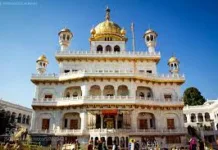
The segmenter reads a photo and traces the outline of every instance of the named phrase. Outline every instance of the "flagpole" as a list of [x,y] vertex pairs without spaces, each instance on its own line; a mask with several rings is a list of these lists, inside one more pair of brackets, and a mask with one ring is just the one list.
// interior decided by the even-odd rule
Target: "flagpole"
[[134,23],[131,23],[131,27],[132,37],[132,51],[135,52],[135,41],[134,28]]

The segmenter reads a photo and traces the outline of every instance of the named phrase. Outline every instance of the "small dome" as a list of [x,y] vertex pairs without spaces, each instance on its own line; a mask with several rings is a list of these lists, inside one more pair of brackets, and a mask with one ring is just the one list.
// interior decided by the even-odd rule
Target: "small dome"
[[168,60],[168,64],[176,62],[179,63],[179,60],[174,56],[173,56]]
[[36,62],[41,61],[49,63],[45,55],[41,55],[37,60]]
[[144,38],[147,34],[152,33],[154,33],[157,37],[158,35],[154,30],[150,29],[149,29],[144,33]]
[[90,32],[92,35],[96,33],[96,32],[94,28],[93,27],[90,31]]
[[124,28],[122,29],[121,30],[121,34],[124,35],[126,34],[126,32]]
[[71,31],[69,31],[71,30],[67,28],[63,28],[63,30],[62,28],[58,34],[59,36],[61,32],[67,32],[71,34],[72,35],[73,35]]

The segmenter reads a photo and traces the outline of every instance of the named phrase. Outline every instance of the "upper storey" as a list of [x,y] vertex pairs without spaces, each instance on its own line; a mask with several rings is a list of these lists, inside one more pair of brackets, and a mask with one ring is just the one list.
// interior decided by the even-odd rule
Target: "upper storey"
[[[49,75],[45,74],[48,62],[45,56],[41,57],[46,59],[42,59],[38,60],[36,65],[38,73],[37,75],[33,75],[31,79],[33,83],[46,82],[65,82],[71,80],[75,80],[87,78],[120,78],[141,79],[147,81],[155,82],[176,83],[181,84],[185,82],[184,76],[179,76],[179,61],[174,57],[171,58],[168,63],[170,75],[159,75],[157,71],[157,64],[160,59],[160,53],[155,50],[157,38],[158,34],[154,31],[150,29],[145,32],[143,36],[148,49],[147,51],[133,51],[127,51],[125,47],[127,42],[126,31],[117,24],[111,21],[110,13],[110,9],[108,7],[106,10],[105,20],[92,28],[90,32],[91,34],[89,39],[90,43],[90,51],[69,51],[70,43],[73,37],[73,33],[67,28],[62,29],[58,34],[59,38],[60,50],[56,53],[55,57],[58,62],[59,66],[60,74],[58,75],[51,74]],[[132,25],[133,41],[134,46],[134,28]]]
[[106,10],[105,20],[97,25],[91,29],[90,34],[91,34],[89,39],[90,43],[90,52],[81,52],[77,51],[70,52],[69,49],[70,42],[73,36],[72,32],[66,28],[62,29],[59,33],[59,41],[61,49],[56,55],[56,59],[58,62],[69,61],[94,60],[92,59],[99,60],[103,60],[107,59],[112,60],[131,60],[150,61],[158,63],[160,59],[160,53],[155,51],[157,34],[152,30],[150,29],[144,33],[145,42],[149,50],[145,52],[134,52],[126,51],[126,44],[127,40],[126,33],[125,29],[120,27],[120,26],[111,20],[110,14],[110,10],[108,7]]

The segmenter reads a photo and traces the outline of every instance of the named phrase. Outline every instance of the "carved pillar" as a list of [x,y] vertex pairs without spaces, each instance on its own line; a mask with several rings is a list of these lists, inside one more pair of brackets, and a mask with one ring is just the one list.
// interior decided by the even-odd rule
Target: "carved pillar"
[[118,129],[118,115],[116,115],[115,118],[115,129]]
[[137,120],[138,114],[133,110],[131,113],[131,129],[137,129]]
[[103,129],[103,121],[104,115],[101,114],[100,116],[101,118],[101,129]]
[[36,114],[35,109],[32,113],[31,125],[30,130],[36,130],[35,125],[35,121],[37,117],[36,118]]
[[80,113],[81,123],[81,130],[86,130],[87,128],[87,114],[85,110],[84,112],[82,112]]
[[82,96],[88,96],[89,92],[89,88],[88,85],[82,85],[81,88],[82,92]]

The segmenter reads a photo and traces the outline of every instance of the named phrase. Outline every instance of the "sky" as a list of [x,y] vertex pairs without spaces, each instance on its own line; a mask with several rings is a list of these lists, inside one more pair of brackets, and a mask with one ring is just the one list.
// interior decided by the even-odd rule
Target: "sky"
[[134,21],[135,27],[136,50],[141,51],[147,50],[143,37],[144,32],[150,27],[158,33],[157,46],[156,50],[161,52],[161,60],[158,65],[158,73],[163,73],[167,74],[169,71],[167,64],[168,59],[174,54],[180,61],[180,73],[186,75],[186,81],[181,88],[181,95],[186,88],[194,86],[197,87],[206,99],[218,99],[218,57],[218,0],[134,0],[130,1],[126,0],[112,0],[108,1],[102,0],[91,0],[93,1],[84,0],[0,0],[0,66],[1,70],[0,79],[0,99],[6,100],[14,103],[30,107],[34,96],[35,86],[30,80],[32,73],[36,73],[36,60],[41,54],[45,54],[49,60],[47,73],[59,73],[58,65],[55,59],[55,52],[59,50],[58,33],[63,27],[67,27],[73,32],[74,36],[71,45],[71,50],[85,50],[89,51],[89,45],[90,29],[104,20],[106,5],[111,9],[111,20],[118,24],[126,29],[129,40],[126,45],[126,50],[131,51],[131,39],[130,24]]

